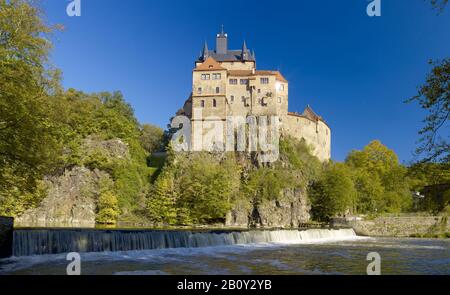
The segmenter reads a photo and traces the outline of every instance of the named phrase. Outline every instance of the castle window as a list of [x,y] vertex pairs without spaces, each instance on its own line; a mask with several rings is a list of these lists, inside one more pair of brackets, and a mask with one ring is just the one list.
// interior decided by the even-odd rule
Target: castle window
[[243,97],[241,98],[243,103],[245,107],[246,107],[250,106],[247,104],[247,100],[245,96],[241,96]]
[[238,83],[237,84],[237,79],[230,79],[229,82],[230,85],[237,85]]
[[269,78],[261,78],[260,81],[261,84],[269,84]]
[[281,84],[280,86],[280,90],[283,91],[284,91],[284,84]]
[[248,79],[240,79],[240,84],[243,85],[247,85],[248,83]]
[[258,94],[262,93],[261,92],[261,89],[258,89]]
[[197,92],[199,93],[197,94],[202,94],[202,89],[203,88],[199,87]]
[[220,87],[216,87],[216,94],[219,94],[220,92]]
[[216,99],[213,99],[213,106],[214,108],[217,107],[217,103]]
[[210,80],[210,75],[208,74],[202,74],[201,76],[201,80]]
[[278,97],[278,102],[281,103],[282,103],[282,97]]
[[201,107],[204,108],[205,106],[205,101],[203,100],[201,100]]
[[233,104],[234,100],[234,98],[233,94],[230,98],[230,99]]
[[219,73],[215,74],[213,74],[213,78],[212,76],[213,80],[221,80],[221,74]]

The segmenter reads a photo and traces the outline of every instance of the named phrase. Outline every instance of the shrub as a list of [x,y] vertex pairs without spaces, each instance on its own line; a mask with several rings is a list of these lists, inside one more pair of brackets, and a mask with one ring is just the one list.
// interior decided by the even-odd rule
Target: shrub
[[97,214],[96,221],[101,224],[116,224],[118,217],[120,213],[117,197],[110,191],[102,192],[97,203]]

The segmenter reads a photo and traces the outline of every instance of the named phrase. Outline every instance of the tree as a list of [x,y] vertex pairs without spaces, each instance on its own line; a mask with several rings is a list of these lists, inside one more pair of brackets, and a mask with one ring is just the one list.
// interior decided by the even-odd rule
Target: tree
[[150,154],[157,151],[162,147],[164,136],[164,131],[160,128],[156,126],[148,124],[144,124],[142,127],[142,134],[140,138],[140,139],[145,150]]
[[118,217],[120,214],[117,197],[111,191],[107,191],[100,194],[97,205],[97,210],[98,210],[96,219],[97,223],[104,224],[116,224]]
[[418,132],[422,136],[419,141],[420,144],[416,151],[417,154],[425,156],[422,162],[438,161],[445,162],[450,162],[450,134],[449,130],[450,102],[450,59],[447,58],[440,62],[429,62],[434,67],[429,75],[427,76],[426,83],[420,87],[418,94],[406,102],[417,102],[422,108],[428,112],[428,116],[424,120],[425,126]]
[[[161,174],[155,182],[151,190],[147,203],[147,212],[149,217],[152,222],[159,224],[167,224],[172,225],[177,223],[177,207],[176,209],[177,192],[176,190],[173,176],[172,171],[166,170]],[[187,220],[182,220],[185,222]]]
[[231,208],[232,199],[237,193],[239,188],[240,176],[238,167],[233,159],[226,159],[221,161],[206,153],[193,154],[192,156],[184,160],[187,162],[181,164],[182,166],[183,174],[179,176],[179,182],[180,194],[176,205],[181,208],[187,208],[190,213],[192,221],[199,223],[209,223],[223,221]]
[[374,213],[382,210],[382,200],[384,192],[384,188],[378,175],[373,175],[362,169],[357,170],[353,171],[353,175],[355,187],[357,193],[356,208],[357,212],[362,213]]
[[389,212],[398,212],[407,210],[411,207],[412,201],[412,196],[409,185],[410,185],[407,175],[407,169],[400,164],[397,156],[394,151],[389,149],[378,140],[370,142],[362,151],[352,151],[348,156],[345,163],[353,172],[354,183],[357,190],[357,205],[358,211],[362,213]]
[[[62,149],[62,137],[58,123],[55,119],[58,115],[52,111],[56,98],[51,95],[57,91],[58,83],[56,72],[48,70],[47,61],[48,53],[51,45],[46,37],[55,29],[48,26],[42,21],[39,11],[26,1],[18,0],[0,0],[0,152],[0,214],[16,215],[30,205],[24,197],[36,191],[37,183],[46,171],[50,171],[58,166]],[[16,204],[8,209],[6,204]]]
[[438,12],[442,12],[445,8],[448,3],[448,0],[430,0],[433,7],[434,8],[438,10],[440,11]]
[[330,163],[319,180],[312,184],[310,191],[310,196],[312,204],[312,215],[316,220],[327,221],[332,217],[338,214],[344,214],[348,211],[352,210],[354,206],[356,195],[356,191],[352,179],[351,174],[347,166],[341,163]]

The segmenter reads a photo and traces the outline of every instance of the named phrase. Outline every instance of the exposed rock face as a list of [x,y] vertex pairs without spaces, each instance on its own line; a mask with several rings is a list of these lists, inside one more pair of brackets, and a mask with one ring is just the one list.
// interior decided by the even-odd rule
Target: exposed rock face
[[42,202],[39,207],[28,210],[22,215],[16,219],[16,226],[23,227],[95,227],[95,222],[96,198],[100,190],[99,183],[102,178],[110,178],[107,173],[97,170],[92,171],[84,167],[76,167],[70,170],[66,170],[63,175],[55,177],[50,177],[45,180],[48,186],[48,195]]
[[106,156],[109,158],[113,158],[123,160],[129,159],[130,155],[129,154],[129,149],[127,144],[120,139],[114,139],[103,141],[104,140],[99,140],[92,136],[90,136],[84,140],[83,146],[86,155],[94,151],[98,150],[102,152]]
[[[48,190],[46,198],[42,201],[39,207],[28,210],[16,219],[16,226],[23,227],[94,227],[96,215],[96,201],[100,193],[100,185],[112,182],[108,173],[97,169],[92,170],[85,167],[78,166],[70,169],[66,169],[62,175],[58,176],[50,176],[45,179]],[[108,159],[113,159],[126,160],[130,158],[128,145],[119,139],[103,140],[98,139],[94,136],[90,136],[84,140],[82,147],[82,160],[86,158],[93,153],[100,152]]]
[[305,192],[299,189],[295,190],[285,190],[281,197],[274,201],[264,201],[260,204],[254,205],[249,202],[242,201],[235,205],[235,206],[227,216],[226,225],[234,227],[254,227],[277,228],[294,228],[298,227],[303,223],[310,221],[310,208],[307,197]]

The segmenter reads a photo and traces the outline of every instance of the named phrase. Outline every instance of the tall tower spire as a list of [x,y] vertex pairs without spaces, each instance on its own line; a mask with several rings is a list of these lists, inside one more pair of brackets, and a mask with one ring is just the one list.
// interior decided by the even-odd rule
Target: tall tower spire
[[205,41],[202,53],[202,59],[205,60],[209,57],[209,51],[207,43],[207,41]]
[[246,44],[246,43],[245,39],[242,47],[241,57],[242,61],[248,60],[250,54]]

